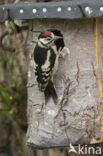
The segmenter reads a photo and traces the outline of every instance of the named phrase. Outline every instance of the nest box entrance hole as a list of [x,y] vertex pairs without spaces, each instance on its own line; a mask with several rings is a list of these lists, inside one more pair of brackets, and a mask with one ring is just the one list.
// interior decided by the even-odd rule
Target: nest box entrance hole
[[[63,49],[65,45],[64,41],[64,37],[63,39],[59,39],[54,42],[56,44],[57,50],[58,52],[58,50],[62,50]],[[54,33],[54,35],[63,37],[62,33],[58,30],[54,29],[48,29],[48,31],[50,31]]]

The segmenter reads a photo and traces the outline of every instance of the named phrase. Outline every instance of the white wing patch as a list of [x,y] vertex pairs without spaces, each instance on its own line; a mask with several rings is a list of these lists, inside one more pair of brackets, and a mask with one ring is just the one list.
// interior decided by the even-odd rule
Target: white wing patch
[[50,66],[50,59],[49,61],[50,55],[50,49],[48,52],[47,58],[44,64],[44,65],[41,66],[42,70],[43,71],[47,71],[49,66]]

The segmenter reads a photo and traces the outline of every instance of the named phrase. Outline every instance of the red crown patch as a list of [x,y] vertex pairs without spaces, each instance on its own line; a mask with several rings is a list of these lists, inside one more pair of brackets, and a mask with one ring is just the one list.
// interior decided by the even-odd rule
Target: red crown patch
[[51,34],[51,32],[47,31],[45,31],[44,34],[44,36],[47,36]]

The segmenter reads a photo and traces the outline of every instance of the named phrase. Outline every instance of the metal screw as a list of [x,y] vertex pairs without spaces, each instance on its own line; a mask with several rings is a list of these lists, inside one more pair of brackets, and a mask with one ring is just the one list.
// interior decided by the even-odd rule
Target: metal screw
[[34,14],[38,11],[34,8],[32,11]]
[[70,7],[68,7],[67,10],[70,11],[73,9]]
[[43,11],[44,13],[48,11],[47,10],[46,8],[43,8]]
[[90,15],[93,11],[92,8],[88,7],[85,7],[85,11]]
[[24,12],[24,10],[22,9],[20,9],[20,13],[23,14]]
[[101,8],[100,6],[100,11],[103,11],[103,5]]
[[56,9],[58,10],[56,11],[61,12],[62,8],[61,9],[60,7]]

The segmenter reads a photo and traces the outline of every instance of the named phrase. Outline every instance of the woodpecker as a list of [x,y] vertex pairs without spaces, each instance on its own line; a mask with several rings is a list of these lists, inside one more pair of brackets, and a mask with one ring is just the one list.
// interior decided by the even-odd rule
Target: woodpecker
[[57,95],[53,82],[53,77],[58,67],[58,58],[59,56],[56,45],[55,46],[55,41],[60,39],[64,37],[60,36],[57,36],[53,34],[55,33],[48,31],[44,31],[46,32],[41,32],[39,36],[38,37],[38,41],[35,47],[34,52],[34,67],[35,71],[36,79],[38,83],[39,90],[43,92],[45,92],[44,93],[46,104],[52,96],[54,103],[57,103]]

